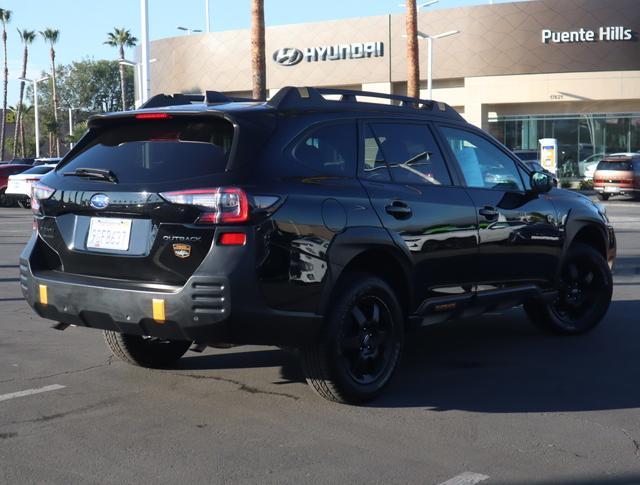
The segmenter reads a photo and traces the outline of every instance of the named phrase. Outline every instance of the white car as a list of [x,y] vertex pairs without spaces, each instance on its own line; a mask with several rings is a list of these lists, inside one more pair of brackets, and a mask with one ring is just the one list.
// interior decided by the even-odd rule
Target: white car
[[7,190],[6,188],[5,194],[8,198],[16,201],[20,206],[25,207],[30,200],[32,184],[40,180],[45,175],[55,168],[57,164],[45,164],[36,166],[16,175],[11,175],[8,179]]

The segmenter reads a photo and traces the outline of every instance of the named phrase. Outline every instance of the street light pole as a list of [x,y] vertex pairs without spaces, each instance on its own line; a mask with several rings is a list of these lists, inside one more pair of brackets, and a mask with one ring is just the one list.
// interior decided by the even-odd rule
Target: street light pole
[[206,33],[210,33],[211,29],[209,28],[211,27],[210,22],[210,5],[209,0],[205,0],[205,17]]
[[148,10],[148,0],[140,0],[141,16],[141,35],[142,39],[141,44],[141,62],[142,66],[141,70],[142,74],[140,82],[142,87],[141,95],[141,102],[143,103],[147,101],[149,97],[150,84],[149,73],[150,69],[149,56],[150,58],[149,49],[149,33]]
[[428,92],[427,99],[432,99],[432,92],[433,78],[432,74],[433,64],[433,40],[455,35],[461,32],[454,30],[431,36],[418,32],[418,38],[427,41],[428,54],[427,75],[427,90]]
[[25,78],[18,78],[18,80],[31,83],[33,85],[34,93],[34,114],[35,136],[36,154],[36,158],[39,158],[40,154],[40,147],[39,124],[38,101],[38,93],[37,91],[38,83],[48,80],[49,76],[44,77],[36,80]]
[[[138,87],[136,96],[139,104],[136,104],[136,109],[142,103],[143,93],[144,89],[142,79],[142,62],[136,62],[125,59],[121,59],[118,64],[125,66],[129,66],[135,68],[138,79]],[[153,63],[158,60],[154,58],[149,60],[149,64]]]

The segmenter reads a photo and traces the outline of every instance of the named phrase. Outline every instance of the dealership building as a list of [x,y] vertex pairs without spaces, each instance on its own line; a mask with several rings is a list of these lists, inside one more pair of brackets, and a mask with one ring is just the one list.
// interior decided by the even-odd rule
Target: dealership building
[[[419,13],[418,29],[425,36],[437,37],[441,33],[459,31],[453,35],[433,39],[433,99],[449,103],[470,122],[488,131],[512,149],[536,149],[540,138],[557,138],[560,175],[578,176],[587,158],[599,153],[640,151],[640,0],[533,0],[528,1],[433,10],[425,9]],[[336,87],[406,95],[407,73],[405,18],[403,13],[314,23],[276,26],[266,28],[267,84],[270,95],[286,85]],[[161,39],[151,42],[151,94],[214,90],[247,98],[251,91],[250,34],[247,29]],[[420,40],[421,97],[427,98],[427,40]]]

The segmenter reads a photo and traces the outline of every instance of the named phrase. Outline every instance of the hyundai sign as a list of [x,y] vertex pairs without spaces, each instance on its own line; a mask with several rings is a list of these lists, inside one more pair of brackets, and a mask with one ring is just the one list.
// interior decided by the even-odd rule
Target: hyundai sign
[[286,47],[276,50],[273,54],[273,61],[278,64],[284,66],[293,66],[298,64],[304,60],[306,62],[318,62],[353,59],[360,59],[384,56],[384,46],[383,42],[367,42],[363,43],[342,44],[334,45],[328,45],[316,47],[310,47],[303,50],[292,47]]

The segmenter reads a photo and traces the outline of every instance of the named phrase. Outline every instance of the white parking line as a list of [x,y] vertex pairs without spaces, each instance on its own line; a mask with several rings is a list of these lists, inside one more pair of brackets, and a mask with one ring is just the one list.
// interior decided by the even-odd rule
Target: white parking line
[[46,392],[53,391],[65,388],[66,386],[55,384],[35,389],[30,389],[22,391],[1,395],[0,396],[0,402],[12,399]]
[[482,481],[489,479],[490,477],[486,475],[470,472],[465,472],[437,485],[473,485]]

